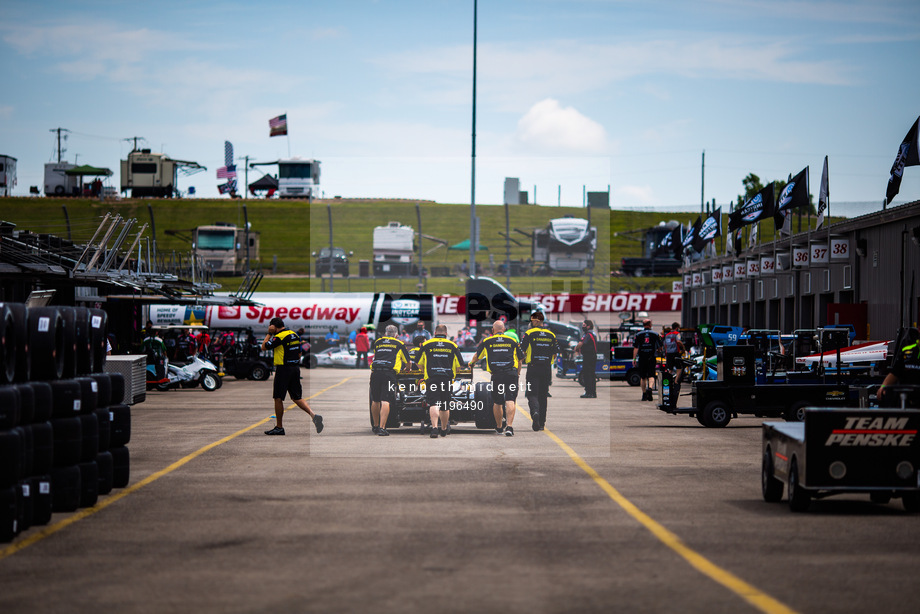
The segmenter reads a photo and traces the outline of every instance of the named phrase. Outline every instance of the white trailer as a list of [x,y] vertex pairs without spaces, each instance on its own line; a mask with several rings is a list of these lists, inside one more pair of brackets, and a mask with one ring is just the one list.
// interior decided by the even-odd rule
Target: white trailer
[[13,157],[4,155],[0,155],[0,196],[10,196],[13,188],[17,185],[16,168],[17,159]]
[[412,261],[415,251],[414,239],[416,233],[412,227],[402,225],[398,222],[389,222],[387,226],[376,227],[373,232],[373,268],[375,276],[409,276],[417,273]]
[[53,162],[44,164],[44,192],[45,196],[71,196],[79,193],[80,184],[79,186],[80,177],[72,175],[67,175],[66,171],[75,167],[75,165],[68,162]]

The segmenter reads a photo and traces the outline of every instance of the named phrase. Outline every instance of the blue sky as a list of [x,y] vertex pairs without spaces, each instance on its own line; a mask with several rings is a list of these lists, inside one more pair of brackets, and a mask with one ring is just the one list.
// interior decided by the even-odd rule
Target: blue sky
[[[811,166],[811,192],[816,194],[824,154],[830,155],[831,202],[869,201],[880,205],[897,147],[920,111],[920,4],[916,0],[864,1],[701,0],[696,2],[608,0],[479,1],[476,203],[501,203],[504,177],[515,177],[542,204],[582,205],[582,191],[611,191],[612,206],[674,210],[700,207],[701,153],[705,150],[705,199],[724,205],[742,191],[742,179],[751,171],[770,181]],[[200,196],[217,196],[215,169],[222,164],[224,139],[232,141],[237,155],[266,161],[291,155],[321,159],[325,196],[414,198],[463,203],[470,201],[473,0],[344,0],[337,2],[178,2],[136,3],[97,0],[42,2],[3,0],[0,48],[0,152],[18,158],[19,195],[42,183],[42,166],[54,156],[53,127],[70,128],[66,159],[113,168],[118,186],[118,163],[131,149],[124,137],[145,136],[145,147],[208,166],[208,172],[180,179],[180,190],[194,184]],[[898,201],[920,200],[920,168],[907,168]],[[268,138],[268,118],[287,112],[291,138]]]

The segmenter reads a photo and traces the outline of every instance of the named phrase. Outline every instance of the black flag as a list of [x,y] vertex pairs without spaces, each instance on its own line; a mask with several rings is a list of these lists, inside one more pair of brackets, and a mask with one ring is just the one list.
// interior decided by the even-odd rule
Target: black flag
[[698,252],[702,252],[706,244],[722,234],[721,229],[721,207],[712,213],[702,224],[697,234],[693,244],[693,249]]
[[688,248],[692,248],[696,240],[697,235],[701,227],[702,221],[701,215],[700,217],[699,215],[696,221],[687,234],[684,238],[682,244],[683,251]]
[[786,216],[794,209],[809,206],[809,167],[806,167],[788,182],[780,194],[776,206],[776,210],[774,214],[774,219],[776,228],[780,228],[784,225]]
[[729,229],[734,230],[742,227],[746,225],[758,222],[764,219],[768,219],[774,215],[774,185],[772,182],[764,188],[737,210],[729,215]]
[[892,167],[886,194],[886,202],[890,203],[899,192],[903,171],[906,166],[920,165],[920,144],[918,144],[918,130],[920,130],[920,118],[919,116],[908,132],[900,146],[895,160]]

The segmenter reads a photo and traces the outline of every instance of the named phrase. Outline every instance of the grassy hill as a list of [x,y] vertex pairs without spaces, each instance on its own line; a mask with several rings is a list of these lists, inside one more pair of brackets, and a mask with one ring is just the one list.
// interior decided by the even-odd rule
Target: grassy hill
[[[329,244],[329,211],[332,216],[334,244],[352,252],[352,276],[358,276],[358,260],[372,260],[372,229],[394,220],[418,229],[415,200],[333,200],[308,203],[303,201],[190,199],[178,200],[150,199],[99,200],[13,197],[0,199],[0,219],[17,224],[19,228],[71,238],[76,242],[88,242],[106,211],[137,219],[139,224],[152,222],[147,203],[152,208],[159,251],[187,253],[191,246],[177,237],[166,234],[166,230],[185,230],[219,221],[242,225],[244,203],[252,229],[260,233],[262,266],[267,275],[258,289],[300,291],[326,289],[322,280],[303,278],[310,266],[312,252]],[[670,289],[670,278],[608,280],[609,270],[617,268],[621,258],[641,255],[640,233],[628,233],[672,219],[685,223],[695,220],[696,214],[681,213],[592,210],[592,224],[598,228],[595,290],[612,283],[613,291],[624,289],[645,290]],[[469,238],[469,205],[418,202],[423,234],[454,244]],[[477,204],[481,244],[490,248],[477,256],[477,262],[500,264],[505,260],[505,207]],[[547,226],[548,220],[565,215],[583,218],[588,214],[585,209],[527,205],[509,206],[509,227],[527,232]],[[512,287],[517,292],[575,291],[588,286],[588,278],[513,278]],[[469,250],[451,251],[426,237],[423,242],[424,267],[453,267],[469,257]],[[335,291],[362,291],[392,287],[395,282],[352,279],[335,281]],[[531,256],[530,238],[512,230],[511,259],[524,260]],[[461,293],[463,287],[456,278],[429,278],[427,291]],[[221,278],[226,289],[236,289],[240,280]],[[762,237],[772,237],[772,228],[761,227]],[[411,280],[401,282],[404,290],[415,289]]]

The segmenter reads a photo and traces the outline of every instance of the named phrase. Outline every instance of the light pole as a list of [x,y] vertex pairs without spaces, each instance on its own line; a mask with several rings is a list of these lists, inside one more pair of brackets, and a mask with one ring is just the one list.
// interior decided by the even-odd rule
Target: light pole
[[473,44],[473,74],[472,97],[472,143],[471,166],[471,197],[470,230],[470,276],[477,276],[476,261],[476,254],[478,247],[476,231],[475,194],[476,148],[476,81],[477,59],[477,22],[478,0],[474,0],[474,21]]

